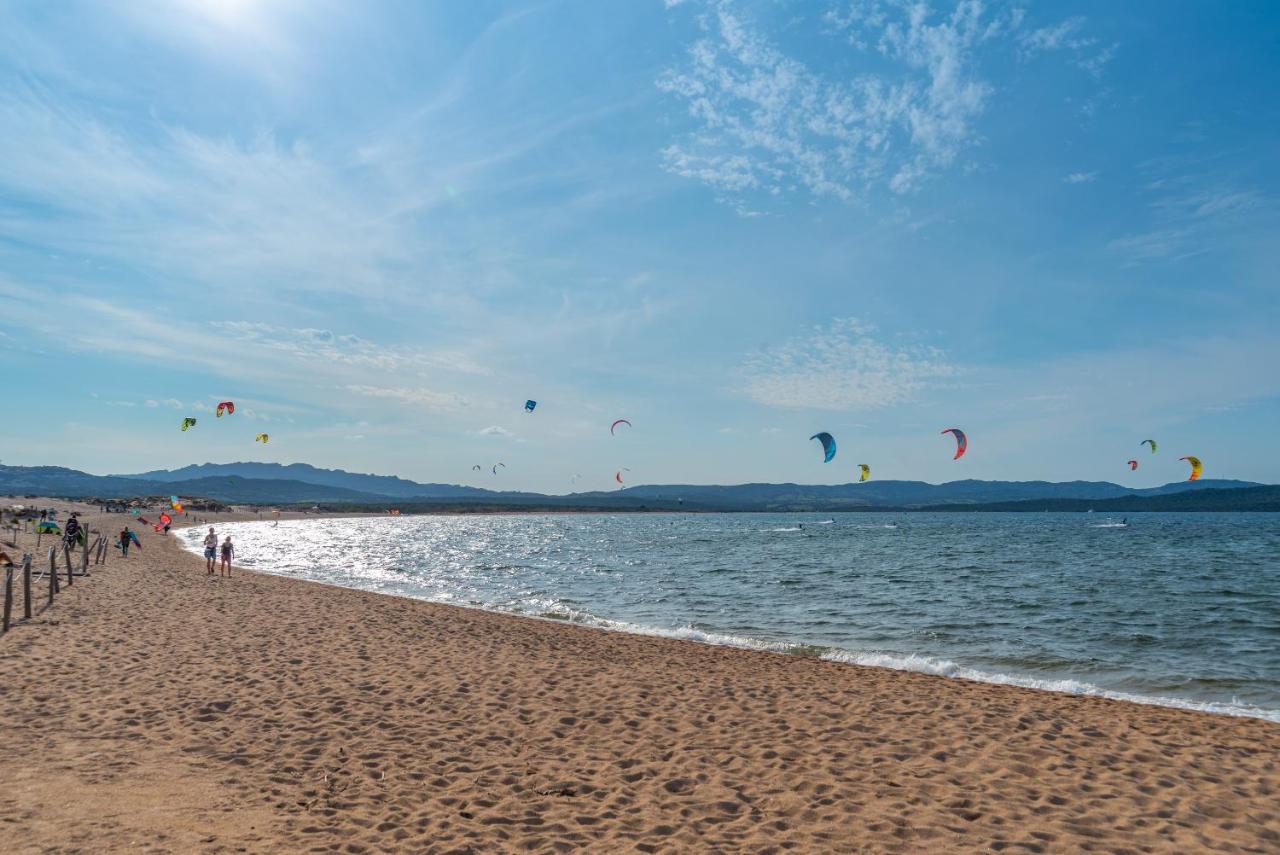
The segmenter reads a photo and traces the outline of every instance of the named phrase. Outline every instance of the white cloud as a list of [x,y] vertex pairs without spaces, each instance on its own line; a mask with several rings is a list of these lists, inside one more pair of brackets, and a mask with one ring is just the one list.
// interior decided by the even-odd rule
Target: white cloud
[[1084,35],[1086,19],[1077,15],[1054,25],[1023,31],[1018,39],[1021,56],[1025,59],[1029,59],[1040,53],[1058,51],[1067,51],[1074,57],[1073,64],[1096,78],[1101,77],[1104,68],[1114,57],[1118,49],[1116,44],[1102,46],[1098,38]]
[[503,427],[495,425],[478,430],[477,434],[481,436],[491,436],[507,438],[512,438],[516,434]]
[[159,406],[159,402],[153,399],[149,399],[145,401],[145,406],[151,408],[155,408]]
[[419,388],[395,387],[387,387],[357,384],[350,384],[343,387],[346,391],[367,397],[391,400],[406,404],[420,406],[430,410],[445,412],[455,411],[466,406],[466,401],[459,396],[451,393]]
[[1095,172],[1073,172],[1063,177],[1063,183],[1075,185],[1076,184],[1092,183],[1097,180],[1099,173]]
[[828,326],[815,328],[811,336],[794,339],[749,358],[742,369],[745,379],[742,390],[749,398],[766,405],[785,408],[832,410],[878,409],[909,400],[933,380],[954,376],[957,372],[940,349],[927,347],[895,348],[875,339],[875,328],[853,319],[838,319]]
[[848,199],[877,186],[904,194],[947,167],[980,139],[974,123],[985,111],[994,89],[979,73],[978,52],[987,44],[1016,38],[1025,53],[1057,49],[1077,41],[1084,19],[1073,19],[1057,27],[1025,32],[1021,12],[987,15],[979,2],[961,0],[947,13],[934,14],[923,4],[856,2],[827,13],[823,22],[858,51],[878,53],[877,65],[890,69],[839,78],[820,72],[782,51],[734,10],[731,0],[714,0],[700,20],[705,35],[691,46],[685,66],[661,74],[658,87],[682,100],[698,127],[661,151],[664,164],[670,172],[706,183],[730,198],[751,192],[777,196],[802,188],[812,195]]

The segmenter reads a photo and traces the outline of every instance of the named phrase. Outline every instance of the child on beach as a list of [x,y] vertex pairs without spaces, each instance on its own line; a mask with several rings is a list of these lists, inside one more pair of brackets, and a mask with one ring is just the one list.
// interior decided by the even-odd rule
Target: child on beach
[[213,527],[210,527],[203,541],[204,549],[204,555],[206,559],[206,569],[208,575],[213,575],[215,571],[215,564],[217,556],[217,549],[218,541]]
[[225,576],[230,577],[231,573],[231,564],[234,554],[234,548],[230,536],[227,536],[221,546],[221,571],[225,571]]

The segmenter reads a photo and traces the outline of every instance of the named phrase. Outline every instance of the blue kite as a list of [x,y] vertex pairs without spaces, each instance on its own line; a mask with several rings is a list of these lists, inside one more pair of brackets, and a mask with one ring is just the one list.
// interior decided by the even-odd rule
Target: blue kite
[[836,454],[837,448],[836,442],[831,434],[826,432],[820,432],[810,437],[810,440],[818,440],[822,445],[824,452],[824,463],[830,463]]
[[531,413],[533,412],[537,405],[537,401],[531,399],[526,401],[524,408],[526,412]]

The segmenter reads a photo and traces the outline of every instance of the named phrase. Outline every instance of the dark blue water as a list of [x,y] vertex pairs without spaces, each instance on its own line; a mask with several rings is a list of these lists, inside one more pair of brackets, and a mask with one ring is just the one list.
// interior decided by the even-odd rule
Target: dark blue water
[[1280,514],[1138,514],[1125,526],[1095,514],[945,514],[892,515],[521,515],[402,517],[230,524],[222,527],[238,544],[237,554],[248,567],[351,587],[609,627],[1070,692],[1107,695],[1280,720]]

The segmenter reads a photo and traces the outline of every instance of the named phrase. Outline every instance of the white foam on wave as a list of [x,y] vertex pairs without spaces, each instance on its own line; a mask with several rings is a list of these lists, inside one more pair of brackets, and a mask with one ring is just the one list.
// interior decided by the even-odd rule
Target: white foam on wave
[[1259,718],[1280,723],[1280,710],[1272,710],[1246,704],[1191,700],[1158,696],[1152,696],[1109,690],[1091,683],[1072,679],[1048,679],[986,671],[967,667],[948,660],[912,654],[862,653],[833,649],[820,657],[826,660],[858,665],[921,673],[999,685],[1007,685],[1081,696],[1099,697],[1123,701],[1236,716]]
[[652,637],[669,638],[707,644],[794,655],[824,650],[817,658],[832,662],[910,672],[1082,696],[1099,697],[1122,701],[1280,722],[1280,711],[1246,704],[1188,700],[1115,691],[1075,679],[1049,679],[987,671],[966,667],[949,660],[913,654],[904,655],[875,652],[859,652],[794,642],[772,641],[704,630],[690,626],[663,628],[601,618],[581,610],[572,610],[573,622],[602,629]]

